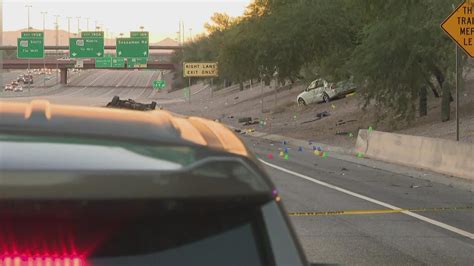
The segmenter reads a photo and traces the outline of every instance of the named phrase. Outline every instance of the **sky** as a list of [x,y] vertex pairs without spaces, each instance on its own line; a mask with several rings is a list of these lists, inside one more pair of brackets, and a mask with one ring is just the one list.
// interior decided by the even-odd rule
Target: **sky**
[[168,37],[176,40],[179,27],[179,20],[183,21],[185,29],[185,37],[187,41],[189,36],[204,32],[204,24],[209,21],[214,12],[224,12],[232,16],[238,16],[243,14],[245,8],[252,0],[140,0],[136,1],[90,0],[58,0],[50,1],[32,0],[28,1],[16,0],[3,0],[3,31],[26,29],[28,24],[28,13],[26,5],[31,5],[30,12],[30,26],[36,29],[43,29],[43,16],[40,12],[47,12],[45,22],[46,29],[54,29],[55,15],[59,15],[59,28],[67,31],[67,17],[71,17],[70,22],[71,32],[77,32],[78,26],[78,17],[80,17],[80,27],[82,31],[87,30],[87,18],[89,18],[89,30],[94,30],[97,22],[99,26],[111,36],[117,37],[122,32],[127,36],[129,31],[138,31],[140,26],[144,26],[144,30],[150,32],[150,41],[154,42]]

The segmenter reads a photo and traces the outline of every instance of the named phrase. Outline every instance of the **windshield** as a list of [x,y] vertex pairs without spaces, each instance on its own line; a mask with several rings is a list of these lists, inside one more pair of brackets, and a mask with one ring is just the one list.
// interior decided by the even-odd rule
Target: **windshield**
[[119,0],[0,0],[0,266],[189,265],[242,265],[299,266],[311,264],[370,265],[474,265],[474,12],[474,0]]

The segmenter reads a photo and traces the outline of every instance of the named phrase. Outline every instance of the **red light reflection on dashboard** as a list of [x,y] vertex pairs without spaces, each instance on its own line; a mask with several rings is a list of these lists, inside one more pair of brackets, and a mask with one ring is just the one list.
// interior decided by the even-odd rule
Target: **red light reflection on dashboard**
[[33,257],[19,256],[0,256],[0,266],[85,266],[86,264],[82,258],[76,257],[59,257],[37,256]]

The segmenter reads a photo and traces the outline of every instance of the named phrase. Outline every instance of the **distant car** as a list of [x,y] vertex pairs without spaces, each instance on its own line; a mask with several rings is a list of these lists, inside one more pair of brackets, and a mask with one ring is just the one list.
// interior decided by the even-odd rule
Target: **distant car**
[[297,96],[297,101],[298,105],[305,105],[313,103],[328,102],[332,100],[346,95],[355,91],[356,87],[354,83],[350,80],[337,82],[338,83],[330,83],[323,79],[317,79],[312,82],[304,91]]
[[16,86],[13,90],[15,92],[22,92],[23,91],[23,87],[20,85]]
[[6,84],[4,87],[4,91],[13,91],[13,87],[12,84]]
[[47,76],[46,75],[45,80],[50,80],[51,78],[51,76]]
[[25,79],[24,75],[20,75],[19,77],[18,75],[17,82],[24,82],[24,77]]
[[11,83],[12,87],[15,87],[19,85],[19,82],[17,81],[12,81]]
[[35,83],[33,81],[33,77],[32,75],[28,75],[24,77],[23,83],[26,84],[31,84]]

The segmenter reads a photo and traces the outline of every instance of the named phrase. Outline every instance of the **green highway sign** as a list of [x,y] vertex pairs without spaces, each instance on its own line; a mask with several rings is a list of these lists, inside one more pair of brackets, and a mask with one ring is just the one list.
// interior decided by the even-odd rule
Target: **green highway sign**
[[125,66],[125,58],[112,58],[111,65],[112,68],[124,68]]
[[104,53],[104,38],[69,38],[69,52],[70,58],[90,58],[103,57]]
[[84,31],[82,32],[81,33],[81,37],[84,38],[104,38],[104,32],[102,31]]
[[41,38],[18,38],[17,41],[17,58],[21,59],[25,59],[44,58],[44,40]]
[[139,57],[141,58],[127,58],[127,68],[146,68],[147,66],[147,58]]
[[147,32],[137,31],[133,31],[131,32],[130,33],[130,37],[133,38],[142,38],[149,39],[149,33]]
[[26,38],[31,39],[35,38],[36,39],[44,39],[44,33],[42,32],[21,32],[21,38]]
[[105,57],[101,58],[96,58],[95,61],[95,67],[98,68],[107,68],[111,67],[112,63],[112,58],[108,57]]
[[119,57],[148,57],[149,49],[148,45],[149,43],[147,38],[117,38],[116,41],[116,55]]
[[152,84],[154,89],[161,89],[165,88],[166,84],[164,80],[154,80]]

